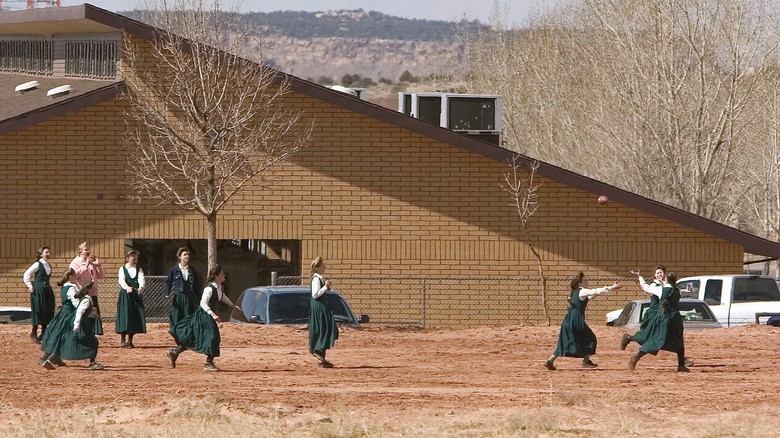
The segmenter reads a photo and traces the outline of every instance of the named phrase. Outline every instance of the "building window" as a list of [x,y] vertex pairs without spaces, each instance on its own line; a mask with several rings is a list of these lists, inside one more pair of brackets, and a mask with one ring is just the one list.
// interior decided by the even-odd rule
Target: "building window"
[[115,78],[117,73],[117,64],[119,57],[119,43],[116,41],[67,41],[66,46],[65,75],[70,76],[110,79]]
[[52,56],[52,41],[48,40],[0,40],[0,70],[4,71],[37,74],[51,74],[53,65]]

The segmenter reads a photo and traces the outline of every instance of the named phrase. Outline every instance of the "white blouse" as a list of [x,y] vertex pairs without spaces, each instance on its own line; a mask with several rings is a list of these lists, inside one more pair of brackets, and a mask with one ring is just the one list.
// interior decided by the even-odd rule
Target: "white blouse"
[[[316,273],[313,276],[311,283],[311,291],[312,297],[316,299],[325,294],[329,289],[325,284],[325,280],[320,274]],[[313,280],[318,279],[318,283]]]
[[125,264],[124,267],[119,269],[118,274],[118,283],[123,290],[126,290],[128,287],[125,276],[124,272],[124,268],[126,268],[130,277],[135,277],[136,273],[136,269],[138,269],[138,280],[139,288],[145,288],[145,281],[144,274],[142,269],[131,266],[129,264]]
[[34,263],[31,267],[27,269],[23,275],[23,279],[24,283],[28,288],[32,288],[33,284],[34,278],[39,268],[39,262],[44,263],[43,264],[47,275],[51,275],[51,267],[48,262],[41,258],[39,261]]
[[645,281],[643,277],[639,276],[639,282],[641,287],[645,292],[656,296],[660,298],[662,296],[662,292],[663,286],[658,280],[654,280],[652,283],[648,284]]
[[212,295],[212,285],[216,288],[218,296],[218,300],[225,303],[233,308],[234,305],[227,295],[224,294],[221,284],[210,283],[203,291],[200,303],[200,307],[207,313],[213,317],[215,314],[208,304],[210,299]]
[[581,301],[587,300],[597,295],[601,294],[610,290],[612,290],[612,286],[609,286],[596,289],[591,289],[581,288],[579,292],[579,297]]
[[182,273],[183,280],[187,281],[189,277],[189,266],[184,266],[180,264],[178,265],[180,269],[180,270]]

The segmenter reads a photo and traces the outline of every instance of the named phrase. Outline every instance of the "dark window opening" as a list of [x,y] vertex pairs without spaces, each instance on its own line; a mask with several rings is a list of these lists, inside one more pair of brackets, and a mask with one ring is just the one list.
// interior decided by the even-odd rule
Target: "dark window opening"
[[[301,276],[300,251],[301,245],[299,240],[235,239],[237,240],[217,240],[217,261],[223,268],[227,275],[225,289],[231,299],[238,297],[243,290],[260,285],[269,285],[271,281],[271,272],[276,272],[281,276]],[[203,283],[207,278],[208,252],[206,239],[130,239],[125,242],[125,252],[134,249],[140,252],[138,264],[147,276],[167,276],[171,269],[178,261],[176,254],[179,248],[185,247],[190,250],[190,263],[198,272]]]

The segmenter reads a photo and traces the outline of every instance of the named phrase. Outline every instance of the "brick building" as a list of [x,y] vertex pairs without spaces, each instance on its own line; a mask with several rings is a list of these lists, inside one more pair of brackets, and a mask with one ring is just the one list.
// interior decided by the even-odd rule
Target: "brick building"
[[[271,189],[246,191],[219,215],[220,261],[227,269],[233,299],[245,286],[267,282],[269,271],[308,276],[308,261],[319,255],[326,259],[334,282],[358,313],[369,313],[374,321],[422,323],[427,326],[471,326],[483,324],[541,323],[536,262],[523,239],[517,213],[500,185],[515,153],[291,76],[292,91],[287,102],[311,115],[316,122],[310,146],[280,168]],[[0,305],[25,305],[27,299],[19,277],[34,259],[37,246],[51,246],[55,276],[67,267],[81,241],[89,241],[95,254],[102,258],[108,274],[100,291],[105,314],[113,315],[115,274],[128,247],[141,249],[146,275],[163,274],[174,264],[176,247],[186,244],[194,249],[196,263],[205,264],[205,253],[199,250],[205,236],[206,221],[200,215],[127,200],[132,191],[125,181],[124,110],[120,40],[125,36],[149,40],[153,30],[130,19],[87,5],[0,13],[0,163],[2,200],[0,238]],[[649,273],[659,261],[682,276],[703,273],[742,273],[744,253],[780,258],[780,245],[542,162],[537,172],[542,181],[539,210],[530,221],[531,234],[551,281],[549,302],[554,322],[565,312],[565,279],[580,269],[605,281],[626,276],[635,267]],[[588,314],[594,322],[640,293],[634,283],[623,291],[595,301]],[[91,65],[74,58],[84,50],[101,54]],[[70,84],[68,94],[47,97],[46,90]],[[15,86],[38,81],[36,90],[13,92]],[[610,197],[606,206],[595,202],[598,195]]]

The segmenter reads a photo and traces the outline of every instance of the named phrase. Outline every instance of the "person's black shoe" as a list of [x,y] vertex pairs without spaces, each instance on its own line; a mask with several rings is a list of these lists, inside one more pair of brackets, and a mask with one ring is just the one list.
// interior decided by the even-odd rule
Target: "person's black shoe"
[[325,361],[320,361],[318,364],[319,367],[324,368],[333,368],[334,366],[331,362]]
[[60,366],[67,366],[65,362],[63,362],[61,358],[58,357],[60,356],[52,356],[54,357],[49,357],[49,363],[50,361],[53,365]]
[[690,371],[687,367],[683,366],[678,366],[677,371],[678,372],[690,372]]
[[621,350],[625,350],[627,346],[630,342],[631,340],[629,335],[624,333],[621,338],[620,344],[620,348]]
[[167,351],[166,355],[170,363],[172,368],[176,368],[176,362],[178,355],[175,351],[174,349]]
[[53,364],[48,360],[47,360],[41,365],[48,370],[54,370],[55,368]]
[[30,337],[32,341],[36,344],[40,345],[41,343],[41,338],[39,337],[34,333],[30,333]]
[[598,365],[590,360],[591,359],[583,359],[582,363],[582,367],[585,368],[594,368],[598,367]]
[[553,362],[550,360],[548,360],[544,362],[545,369],[546,368],[551,371],[555,371],[556,369],[554,366]]
[[325,362],[327,362],[325,358],[325,356],[322,350],[315,350],[312,354],[315,356],[320,363]]
[[207,371],[220,371],[220,369],[212,362],[207,362],[204,367],[204,370]]

